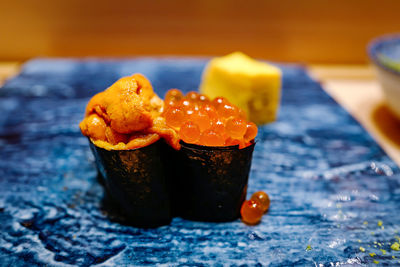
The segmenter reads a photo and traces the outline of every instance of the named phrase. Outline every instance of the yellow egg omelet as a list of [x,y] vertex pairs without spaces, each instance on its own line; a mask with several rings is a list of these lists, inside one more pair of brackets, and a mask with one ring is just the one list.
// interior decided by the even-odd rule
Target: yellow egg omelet
[[212,98],[219,96],[227,98],[230,102],[246,111],[249,120],[259,124],[264,124],[275,120],[277,115],[280,100],[281,80],[281,73],[280,69],[270,64],[253,59],[239,51],[225,56],[212,59],[205,68],[202,82],[200,86],[200,91]]

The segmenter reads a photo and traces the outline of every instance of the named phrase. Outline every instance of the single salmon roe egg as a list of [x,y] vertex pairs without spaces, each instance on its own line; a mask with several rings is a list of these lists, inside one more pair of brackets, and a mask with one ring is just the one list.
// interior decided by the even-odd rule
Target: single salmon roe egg
[[182,99],[179,103],[178,105],[184,109],[185,110],[189,108],[192,104],[192,102],[190,100],[186,99]]
[[218,110],[219,106],[226,104],[229,104],[228,100],[223,97],[217,97],[212,101],[212,105],[217,108]]
[[264,213],[269,209],[270,203],[270,199],[268,195],[264,192],[262,191],[258,191],[252,195],[251,200],[253,200],[259,203],[260,205],[260,207]]
[[228,135],[234,139],[242,139],[247,129],[247,123],[243,119],[232,117],[230,117],[226,122],[226,127],[225,125],[226,132]]
[[194,101],[197,101],[199,98],[199,93],[198,93],[194,91],[191,91],[186,94],[186,99]]
[[211,119],[217,118],[218,114],[217,115],[217,111],[215,107],[209,104],[206,104],[202,106],[201,110],[206,113],[209,117]]
[[261,219],[263,214],[263,210],[261,208],[259,203],[253,200],[247,200],[243,202],[243,203],[240,211],[243,222],[247,223],[248,224],[257,224]]
[[230,137],[226,139],[225,144],[227,146],[233,146],[240,145],[241,141],[237,139],[233,139]]
[[195,143],[199,140],[200,136],[200,130],[197,124],[194,123],[190,121],[186,121],[181,127],[179,133],[182,140],[187,143]]
[[164,101],[164,108],[165,110],[169,108],[170,107],[174,107],[178,105],[179,101],[172,99],[169,100],[167,101],[168,100]]
[[219,134],[211,129],[208,129],[201,134],[200,139],[200,144],[206,146],[224,146],[225,141],[223,137]]
[[185,119],[186,121],[191,120],[193,119],[191,118],[192,116],[195,112],[195,111],[192,106],[190,106],[186,108],[185,111]]
[[253,123],[252,122],[248,122],[246,126],[246,134],[245,132],[244,138],[245,142],[249,142],[255,138],[257,136],[258,130],[257,126]]
[[199,94],[198,101],[200,104],[206,104],[210,103],[210,102],[209,98],[205,95],[203,94]]
[[185,114],[183,110],[181,108],[177,107],[172,107],[167,109],[164,115],[167,125],[169,125],[171,127],[180,127],[183,122],[184,122],[185,118]]
[[223,104],[219,106],[217,110],[219,115],[223,117],[224,118],[228,118],[232,116],[234,116],[234,117],[238,116],[238,109],[234,106],[230,104]]
[[172,89],[168,91],[165,96],[165,101],[167,102],[171,100],[179,101],[180,100],[183,98],[183,95],[181,91],[177,89]]
[[218,119],[214,119],[212,123],[212,127],[213,131],[214,131],[222,136],[225,134],[225,125],[223,121]]
[[201,132],[202,132],[211,127],[211,121],[209,117],[206,113],[201,111],[197,111],[190,115],[191,120],[195,122],[199,127]]

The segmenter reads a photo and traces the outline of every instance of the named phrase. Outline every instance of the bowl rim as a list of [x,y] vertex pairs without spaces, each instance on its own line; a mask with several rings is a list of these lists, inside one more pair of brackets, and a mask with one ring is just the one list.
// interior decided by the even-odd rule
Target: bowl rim
[[398,71],[387,66],[381,63],[377,56],[377,52],[378,46],[379,46],[390,41],[395,41],[397,40],[400,44],[400,33],[394,33],[392,34],[386,34],[373,39],[368,43],[367,50],[368,55],[370,60],[377,66],[396,75],[400,75],[400,71]]

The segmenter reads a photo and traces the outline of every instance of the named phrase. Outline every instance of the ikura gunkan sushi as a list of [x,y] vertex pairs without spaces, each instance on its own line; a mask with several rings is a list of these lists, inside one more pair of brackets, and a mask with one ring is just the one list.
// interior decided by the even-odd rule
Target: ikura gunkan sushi
[[190,91],[185,97],[178,89],[172,89],[165,95],[165,110],[162,115],[166,118],[166,124],[178,132],[181,140],[181,147],[175,165],[175,180],[173,190],[173,197],[174,208],[180,216],[193,220],[208,221],[229,221],[237,219],[240,214],[240,207],[246,196],[246,191],[252,156],[255,144],[254,139],[257,134],[257,127],[254,123],[246,121],[246,114],[223,97],[217,97],[211,101],[207,96]]
[[82,133],[89,138],[91,148],[95,156],[98,170],[104,180],[105,189],[118,204],[132,224],[141,227],[153,227],[169,223],[173,215],[195,220],[208,221],[230,221],[238,218],[240,214],[240,207],[245,198],[248,178],[257,130],[256,124],[247,121],[244,112],[221,97],[210,100],[207,96],[193,92],[183,95],[181,91],[174,89],[168,91],[164,102],[155,94],[149,81],[140,73],[119,80],[103,92],[97,94],[88,103],[84,119],[80,125]]

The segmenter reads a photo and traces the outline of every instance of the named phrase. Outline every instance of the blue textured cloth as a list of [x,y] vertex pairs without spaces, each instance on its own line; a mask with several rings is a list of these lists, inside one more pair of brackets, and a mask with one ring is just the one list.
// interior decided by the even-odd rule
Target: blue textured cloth
[[[389,265],[400,264],[400,251],[393,251],[390,247],[395,242],[400,220],[400,199],[399,170],[359,124],[321,89],[320,85],[309,77],[303,67],[294,65],[280,65],[283,72],[283,96],[278,121],[260,128],[249,181],[248,196],[259,190],[265,190],[271,197],[271,208],[258,226],[247,226],[239,220],[229,223],[201,223],[175,218],[170,225],[154,229],[138,229],[115,222],[102,208],[101,202],[103,195],[102,187],[96,181],[96,169],[86,138],[81,135],[78,125],[83,116],[86,103],[92,95],[105,89],[121,76],[141,72],[150,79],[157,93],[162,97],[169,88],[179,88],[184,91],[197,90],[207,59],[167,58],[139,58],[130,60],[66,59],[35,59],[24,65],[21,74],[7,82],[0,93],[0,266],[61,266],[74,265],[87,266],[95,264],[102,266],[125,265],[213,265],[330,266],[338,264],[369,265],[375,260]],[[368,253],[377,253],[372,258]]]

